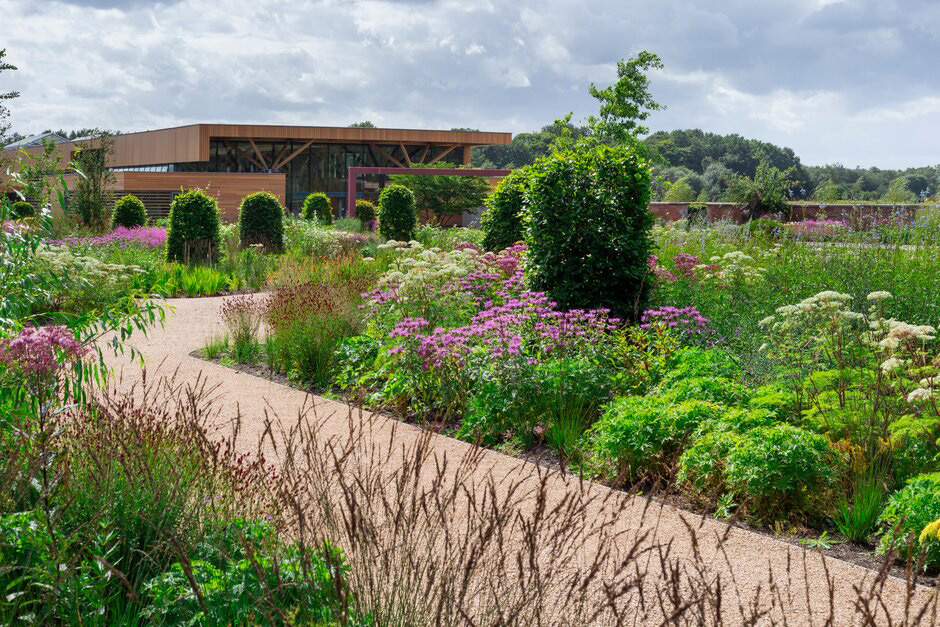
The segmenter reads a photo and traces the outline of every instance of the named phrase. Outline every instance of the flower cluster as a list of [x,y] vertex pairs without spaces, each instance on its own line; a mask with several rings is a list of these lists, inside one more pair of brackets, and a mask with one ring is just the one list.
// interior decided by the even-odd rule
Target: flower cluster
[[62,240],[50,241],[49,244],[55,246],[80,247],[105,247],[114,246],[120,248],[131,246],[154,249],[164,247],[167,235],[165,229],[154,227],[138,227],[130,229],[124,227],[120,227],[105,236],[83,238],[71,237]]
[[665,306],[660,308],[645,311],[641,318],[641,328],[650,330],[655,324],[660,324],[684,334],[701,335],[713,334],[714,330],[709,327],[709,321],[704,317],[693,307],[678,308],[670,306]]
[[45,327],[27,327],[21,330],[16,337],[0,340],[0,364],[12,369],[23,375],[45,379],[56,375],[67,362],[82,360],[89,353],[89,349],[78,342],[74,336],[67,328],[60,326],[49,326]]
[[50,248],[42,246],[37,250],[36,258],[40,265],[60,276],[69,277],[81,277],[94,286],[113,286],[144,271],[138,266],[105,263],[95,258],[77,255],[70,252],[68,248]]
[[733,251],[720,256],[714,256],[710,258],[710,264],[701,264],[695,268],[702,271],[704,279],[714,279],[725,283],[730,282],[751,283],[763,278],[765,270],[757,264],[754,258],[741,251]]

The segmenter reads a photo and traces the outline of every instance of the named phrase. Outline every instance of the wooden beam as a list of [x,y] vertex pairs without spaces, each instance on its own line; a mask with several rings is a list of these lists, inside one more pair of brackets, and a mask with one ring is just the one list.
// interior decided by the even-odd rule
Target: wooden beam
[[244,151],[236,145],[225,142],[225,145],[233,149],[239,154],[262,169],[267,170],[266,166],[259,162],[253,157]]
[[309,140],[303,145],[297,149],[284,159],[276,163],[273,167],[273,169],[278,169],[282,167],[291,161],[302,152],[308,148],[313,142],[313,140]]
[[284,144],[274,157],[271,168],[273,170],[277,170],[277,165],[279,161],[289,148],[290,144],[286,141]]
[[420,164],[424,164],[424,161],[426,157],[430,147],[430,144],[425,144],[423,149],[417,161]]
[[443,158],[447,156],[447,155],[459,146],[455,144],[450,146],[443,152],[428,163],[428,165],[432,165]]
[[407,167],[411,167],[412,163],[408,151],[405,146],[403,142],[399,142],[399,146],[404,156],[405,163],[407,164]]
[[253,149],[258,159],[262,164],[262,169],[268,169],[268,166],[266,165],[266,161],[255,143],[254,139],[249,138],[249,142]]
[[402,163],[394,157],[379,146],[374,144],[369,145],[374,148],[381,154],[399,167],[406,167]]

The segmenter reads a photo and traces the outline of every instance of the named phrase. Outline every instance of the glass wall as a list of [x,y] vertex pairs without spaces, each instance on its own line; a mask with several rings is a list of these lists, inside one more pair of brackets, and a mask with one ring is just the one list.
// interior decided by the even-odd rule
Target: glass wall
[[[213,139],[210,143],[209,161],[197,164],[174,164],[188,168],[175,171],[192,171],[191,167],[202,168],[197,171],[232,172],[285,172],[287,176],[285,204],[290,211],[299,211],[306,196],[314,192],[323,192],[333,198],[337,206],[345,202],[347,168],[355,166],[384,167],[398,167],[397,163],[382,154],[382,150],[401,162],[401,148],[397,145],[382,145],[380,150],[368,145],[354,144],[334,144],[310,145],[283,165],[279,164],[305,145],[306,141],[256,142],[254,146],[246,141]],[[357,194],[373,200],[385,183],[386,176],[362,176],[357,185]],[[447,148],[414,146],[409,148],[409,157],[414,162],[428,162],[442,154]],[[437,163],[461,164],[462,152],[458,147],[441,158]]]

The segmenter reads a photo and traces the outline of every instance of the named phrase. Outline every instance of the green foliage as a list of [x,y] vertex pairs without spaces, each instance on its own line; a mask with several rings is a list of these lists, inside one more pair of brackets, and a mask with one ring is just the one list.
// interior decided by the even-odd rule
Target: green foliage
[[261,245],[266,252],[279,253],[283,251],[283,218],[284,210],[275,196],[271,193],[262,191],[247,195],[242,201],[239,211],[239,227],[241,246],[246,247],[254,245]]
[[316,220],[323,224],[328,225],[333,223],[333,209],[331,201],[327,195],[323,193],[312,193],[305,198],[302,208],[302,217],[308,221]]
[[789,169],[782,171],[763,160],[758,166],[753,177],[739,176],[733,178],[727,193],[728,200],[743,205],[745,215],[754,219],[767,214],[784,215],[787,211],[788,190],[794,185],[795,170]]
[[484,233],[483,245],[485,250],[496,252],[507,248],[524,239],[523,211],[524,207],[524,196],[527,179],[526,168],[519,168],[501,180],[485,202],[486,209],[481,218],[481,227]]
[[[479,176],[424,175],[393,175],[391,179],[393,183],[407,187],[414,195],[417,210],[430,210],[441,220],[470,209],[474,209],[483,206],[489,187],[488,181]],[[434,168],[453,167],[449,165],[415,166],[413,167],[424,167],[433,172]]]
[[748,392],[745,387],[725,377],[693,377],[674,381],[667,385],[660,385],[659,389],[664,395],[677,402],[697,399],[719,403],[730,406],[745,404],[748,399]]
[[380,234],[384,240],[409,241],[413,239],[417,225],[417,212],[414,194],[407,188],[401,185],[390,185],[382,190],[379,198],[378,217]]
[[840,534],[849,542],[862,543],[867,543],[875,529],[878,523],[887,496],[882,478],[869,471],[855,478],[851,487],[852,491],[850,496],[844,496],[839,499],[833,521]]
[[93,138],[81,142],[78,149],[73,154],[72,166],[76,173],[75,185],[69,200],[69,209],[77,214],[82,224],[95,231],[103,231],[110,225],[109,216],[109,207],[112,195],[110,188],[116,178],[107,164],[114,148],[114,138],[108,132],[96,132]]
[[141,227],[147,225],[147,218],[145,206],[137,197],[129,194],[122,197],[115,203],[112,219],[112,230],[119,227],[132,228]]
[[913,204],[918,202],[918,196],[909,188],[909,181],[908,177],[900,176],[891,181],[886,192],[881,200],[886,203],[901,204]]
[[362,223],[363,225],[368,227],[368,225],[376,220],[377,213],[376,206],[370,201],[363,199],[357,199],[355,208],[356,216]]
[[16,201],[11,206],[11,217],[15,220],[19,220],[30,217],[35,216],[35,208],[29,202],[21,201]]
[[361,233],[363,230],[363,222],[357,217],[343,217],[336,220],[334,224],[334,230],[352,233]]
[[748,226],[752,236],[762,238],[768,240],[773,240],[780,239],[787,232],[782,224],[775,220],[762,218],[755,220],[749,221]]
[[598,146],[590,150],[559,152],[536,163],[529,171],[529,185],[526,192],[527,220],[525,236],[528,247],[527,277],[533,289],[545,292],[564,309],[606,307],[622,318],[636,319],[644,309],[649,286],[647,261],[652,250],[651,230],[653,219],[648,209],[650,175],[648,163],[636,151],[623,147]]
[[687,176],[677,181],[666,190],[663,199],[664,202],[682,203],[688,203],[696,201],[698,195],[689,182]]
[[940,473],[934,473],[919,476],[909,481],[906,486],[891,496],[880,518],[881,530],[883,534],[878,550],[881,554],[896,549],[902,558],[912,558],[916,561],[923,551],[925,569],[935,569],[940,567],[940,541],[936,530],[931,531],[927,530],[928,525],[940,519]]
[[655,101],[649,91],[650,80],[647,74],[650,70],[662,69],[663,65],[658,55],[642,50],[636,56],[625,61],[620,59],[617,64],[617,83],[602,89],[591,83],[589,94],[601,103],[598,116],[591,116],[588,120],[596,135],[603,140],[619,143],[627,142],[647,133],[649,129],[640,123],[648,118],[651,112],[663,109],[663,105]]
[[202,190],[194,189],[181,193],[173,200],[170,210],[170,225],[167,235],[167,262],[199,263],[212,262],[218,258],[220,245],[219,209],[215,199]]
[[731,379],[739,374],[739,368],[726,352],[719,350],[708,350],[697,348],[684,348],[675,352],[668,360],[665,366],[665,372],[660,383],[660,389],[667,390],[675,382],[687,379],[715,376]]

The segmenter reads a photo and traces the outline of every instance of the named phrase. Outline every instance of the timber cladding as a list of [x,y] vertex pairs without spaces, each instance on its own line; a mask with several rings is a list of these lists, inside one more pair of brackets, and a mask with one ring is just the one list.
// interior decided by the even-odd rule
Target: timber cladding
[[224,219],[231,221],[237,220],[239,207],[244,196],[260,191],[271,192],[283,205],[286,191],[286,175],[282,173],[173,173],[120,172],[115,187],[123,193],[148,192],[178,192],[196,188],[202,189],[217,199]]

